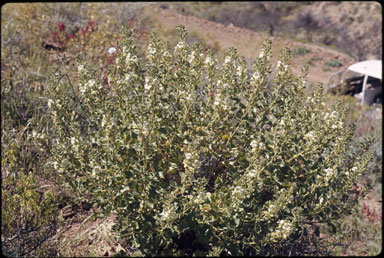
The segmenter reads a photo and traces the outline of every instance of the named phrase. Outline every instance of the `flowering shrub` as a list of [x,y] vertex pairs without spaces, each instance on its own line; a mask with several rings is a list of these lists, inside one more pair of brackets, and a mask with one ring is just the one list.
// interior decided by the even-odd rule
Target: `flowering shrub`
[[339,102],[327,111],[324,107],[322,86],[318,86],[310,97],[304,99],[305,78],[309,67],[303,67],[301,76],[293,78],[289,64],[291,52],[285,47],[276,66],[271,63],[271,41],[265,40],[259,57],[255,58],[252,71],[247,70],[245,59],[238,55],[235,48],[229,48],[221,66],[210,50],[205,54],[199,44],[189,45],[185,41],[186,33],[183,27],[179,27],[180,40],[172,52],[168,43],[160,41],[156,34],[152,35],[144,59],[137,51],[130,34],[127,30],[117,49],[115,63],[110,66],[106,85],[98,72],[78,58],[78,84],[72,84],[65,71],[58,70],[50,80],[48,106],[52,116],[52,137],[46,137],[45,146],[49,146],[52,157],[47,164],[53,167],[78,196],[91,202],[101,215],[106,216],[112,213],[117,215],[116,231],[137,252],[148,255],[258,255],[290,254],[306,251],[299,248],[308,224],[329,223],[349,213],[358,200],[353,187],[365,169],[372,155],[368,148],[372,142],[371,138],[363,139],[358,149],[349,150],[354,130],[353,126],[344,127],[346,110]]

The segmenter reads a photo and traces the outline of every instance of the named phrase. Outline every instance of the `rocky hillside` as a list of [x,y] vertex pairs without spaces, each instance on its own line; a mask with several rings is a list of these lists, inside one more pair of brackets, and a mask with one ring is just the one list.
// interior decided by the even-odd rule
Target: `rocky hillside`
[[193,16],[228,25],[232,23],[235,26],[252,30],[258,32],[267,32],[272,36],[280,36],[285,38],[296,39],[319,45],[323,45],[335,48],[342,52],[346,53],[359,60],[381,58],[382,52],[382,7],[378,2],[348,1],[321,1],[317,2],[242,2],[238,3],[230,2],[225,2],[173,3],[164,3],[163,7],[171,9],[183,14]]
[[[257,32],[247,29],[238,27],[232,24],[226,25],[191,16],[180,14],[171,9],[152,6],[147,11],[151,13],[153,19],[165,26],[165,30],[174,30],[177,25],[182,24],[185,26],[189,34],[197,35],[201,38],[211,47],[217,46],[221,49],[225,49],[231,46],[236,47],[240,54],[244,55],[249,61],[258,56],[263,40],[268,38],[272,40],[273,44],[273,58],[277,59],[281,50],[284,46],[288,46],[293,51],[294,55],[292,62],[293,73],[297,75],[300,74],[301,66],[306,63],[310,65],[310,72],[308,76],[309,81],[315,83],[320,82],[326,84],[330,75],[334,72],[347,67],[357,61],[356,59],[346,54],[330,48],[283,38],[278,36],[271,36],[264,32]],[[336,65],[330,65],[333,61]],[[300,51],[306,52],[301,54]],[[299,53],[295,55],[295,52]]]

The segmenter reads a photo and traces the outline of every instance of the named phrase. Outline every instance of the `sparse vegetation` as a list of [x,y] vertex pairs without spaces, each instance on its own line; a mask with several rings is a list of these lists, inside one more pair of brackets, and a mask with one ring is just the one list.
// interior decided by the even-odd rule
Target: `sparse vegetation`
[[311,52],[310,49],[309,49],[305,47],[299,47],[294,49],[293,50],[293,57],[306,55],[307,54]]
[[338,67],[342,66],[342,63],[340,61],[336,60],[330,60],[326,62],[325,65],[326,66],[334,68],[334,67]]

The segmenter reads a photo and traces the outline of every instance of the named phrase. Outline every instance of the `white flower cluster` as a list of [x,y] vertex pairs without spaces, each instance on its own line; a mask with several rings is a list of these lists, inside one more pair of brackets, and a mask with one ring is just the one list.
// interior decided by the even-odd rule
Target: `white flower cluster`
[[[356,173],[358,170],[359,169],[355,166],[351,169],[352,171],[352,173]],[[345,172],[346,177],[347,176],[351,175],[350,174],[348,170]]]
[[214,62],[210,56],[207,56],[204,62],[205,65],[210,66],[214,65]]
[[85,71],[84,65],[80,64],[78,67],[78,73],[79,75],[83,72]]
[[152,89],[153,86],[157,83],[158,83],[158,82],[157,78],[147,77],[145,77],[145,80],[144,89],[148,91]]
[[326,120],[327,125],[331,125],[331,128],[334,129],[342,129],[343,127],[344,126],[342,121],[337,121],[338,112],[337,111],[333,111],[330,115],[328,112],[324,115],[324,120]]
[[258,140],[252,140],[250,144],[252,151],[253,152],[255,152],[259,150],[264,148],[265,146],[263,142],[259,142]]
[[48,99],[48,107],[51,108],[52,108],[52,104],[55,102],[51,99]]
[[177,209],[177,204],[174,204],[175,207],[172,207],[172,206],[167,209],[164,209],[160,214],[161,217],[159,218],[163,221],[167,222],[168,221],[172,221],[176,216],[177,218],[177,214],[175,210]]
[[244,74],[245,70],[243,66],[239,65],[236,70],[237,77],[238,76],[240,77]]
[[201,166],[201,161],[200,161],[198,156],[197,153],[191,153],[187,152],[186,151],[185,156],[183,163],[186,170],[194,171],[195,169],[199,169]]
[[248,173],[248,177],[253,178],[257,176],[257,171],[254,169],[250,170]]
[[210,201],[211,199],[211,193],[209,192],[200,192],[198,195],[193,197],[193,203],[197,204],[201,204],[207,201]]
[[150,55],[154,55],[156,53],[156,49],[151,42],[148,46],[148,49],[147,49]]
[[281,220],[280,220],[277,227],[275,231],[271,233],[271,237],[274,239],[286,239],[292,231],[293,229],[293,224],[291,221]]
[[223,84],[221,80],[218,80],[217,83],[217,88],[215,92],[214,99],[214,106],[219,107],[221,107],[224,111],[229,110],[231,104],[230,103],[230,98],[221,92],[226,91],[224,90],[230,86],[226,83]]
[[314,132],[312,131],[308,132],[304,137],[307,141],[311,142],[316,140],[317,138]]
[[70,141],[71,143],[71,145],[74,150],[74,151],[78,152],[80,147],[80,145],[78,141],[75,137],[71,137]]
[[136,64],[138,61],[138,57],[135,55],[131,55],[131,53],[128,53],[126,56],[125,60],[125,64],[128,66],[130,66],[132,64]]
[[179,52],[177,51],[181,50],[185,48],[185,42],[183,41],[179,41],[177,45],[175,47],[175,52]]
[[251,83],[255,84],[259,84],[263,83],[263,79],[259,72],[260,71],[255,71],[252,75],[251,80],[250,78]]
[[279,211],[279,207],[277,205],[271,204],[270,204],[268,208],[268,210],[264,211],[264,215],[268,218],[269,218],[269,219],[274,217],[277,213]]
[[226,56],[225,59],[224,63],[226,64],[230,62],[231,61],[231,57],[230,56]]
[[195,51],[192,51],[189,56],[188,61],[190,63],[192,63],[194,61],[195,57]]
[[259,144],[258,143],[256,140],[252,140],[250,144],[250,145],[252,149],[252,151],[255,151],[257,148]]
[[323,171],[327,174],[325,174],[325,179],[327,183],[330,179],[331,179],[334,174],[335,171],[331,168],[328,168]]
[[279,72],[277,73],[280,75],[288,71],[289,67],[287,64],[283,64],[280,60],[277,63],[277,68]]
[[89,90],[91,90],[91,94],[96,94],[95,88],[101,89],[102,88],[102,84],[96,85],[96,81],[93,79],[92,79],[85,83],[80,83],[79,86],[79,90],[81,94],[83,94]]
[[91,177],[96,178],[97,176],[101,171],[101,167],[97,165],[95,167],[94,165],[91,175]]

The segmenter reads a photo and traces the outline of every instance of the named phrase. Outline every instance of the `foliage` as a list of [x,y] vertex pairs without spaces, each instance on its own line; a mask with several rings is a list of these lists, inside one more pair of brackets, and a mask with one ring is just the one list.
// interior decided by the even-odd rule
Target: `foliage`
[[330,60],[329,62],[328,60],[325,64],[325,66],[334,67],[338,67],[342,66],[342,63],[340,61],[336,60]]
[[[6,134],[2,134],[2,144],[7,141],[8,147],[2,150],[2,214],[1,218],[2,236],[2,252],[8,256],[23,256],[33,254],[39,246],[56,232],[56,198],[52,190],[48,185],[41,186],[36,182],[37,178],[33,173],[37,168],[34,158],[39,155],[30,146],[32,136],[26,129],[21,132],[14,131],[13,136]],[[23,139],[23,135],[27,135],[27,139]],[[6,139],[11,136],[13,139]],[[28,171],[23,170],[28,169]]]
[[[45,157],[50,155],[49,146],[40,147],[42,133],[47,137],[47,132],[43,132],[45,127],[51,127],[47,111],[45,84],[54,64],[64,61],[66,65],[71,66],[71,57],[80,52],[84,54],[86,60],[94,65],[107,64],[109,58],[104,58],[108,48],[114,44],[119,31],[113,29],[117,22],[126,22],[109,18],[113,16],[111,8],[107,13],[102,11],[107,6],[98,4],[92,5],[87,4],[57,3],[9,3],[2,6],[1,14],[1,61],[1,127],[2,131],[1,146],[2,168],[2,252],[10,256],[50,256],[57,255],[54,243],[46,244],[56,232],[59,223],[57,215],[63,204],[63,191],[56,189],[57,179],[56,172],[42,167]],[[135,11],[134,4],[126,4],[120,10],[129,22]],[[141,35],[135,27],[136,36],[140,41]]]
[[305,47],[297,47],[299,48],[295,48],[293,51],[293,57],[301,55],[305,55],[311,52],[310,49],[309,49]]
[[152,34],[144,59],[133,43],[132,32],[125,32],[114,63],[110,67],[107,82],[102,81],[99,71],[78,58],[78,83],[73,83],[65,69],[57,69],[50,79],[48,107],[53,120],[42,143],[50,148],[51,158],[47,165],[51,166],[80,199],[88,199],[103,217],[113,213],[117,215],[116,230],[137,253],[148,255],[252,255],[304,254],[309,252],[305,249],[308,225],[327,224],[334,228],[332,222],[350,213],[358,200],[352,188],[366,168],[373,154],[368,150],[373,138],[362,139],[358,148],[351,149],[354,126],[344,127],[347,110],[338,102],[328,110],[324,107],[322,86],[318,86],[310,97],[304,98],[305,78],[309,67],[303,67],[301,76],[293,78],[289,64],[292,52],[285,47],[275,69],[277,73],[272,73],[271,54],[271,41],[266,40],[249,76],[244,57],[239,56],[234,48],[228,48],[223,65],[219,65],[212,52],[203,53],[200,44],[190,45],[186,43],[186,31],[180,26],[180,40],[172,53],[169,48],[169,43],[161,41],[156,34]]

